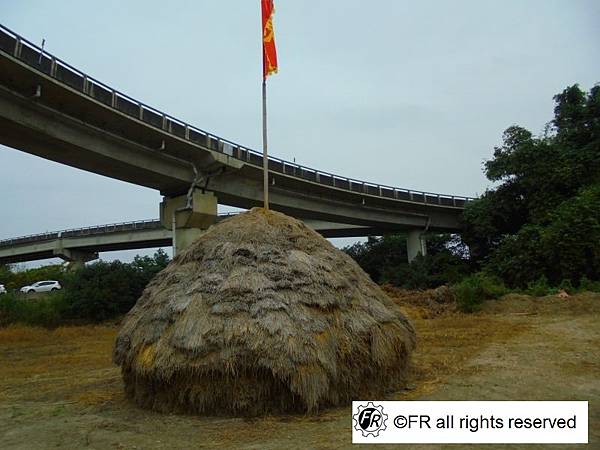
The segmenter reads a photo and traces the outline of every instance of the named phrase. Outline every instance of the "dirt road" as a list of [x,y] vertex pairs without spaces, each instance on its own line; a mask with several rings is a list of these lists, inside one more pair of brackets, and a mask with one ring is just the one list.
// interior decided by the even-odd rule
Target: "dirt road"
[[[321,448],[334,449],[351,447],[350,408],[337,408],[313,417],[293,416],[252,419],[230,419],[164,415],[141,410],[129,403],[123,394],[119,371],[110,361],[116,326],[65,327],[52,331],[14,326],[0,330],[0,449],[76,448],[110,449],[173,448],[245,448],[268,449],[293,448]],[[512,296],[486,304],[481,312],[469,315],[446,311],[436,311],[399,300],[418,330],[419,346],[414,358],[413,378],[408,390],[394,394],[393,399],[486,400],[589,400],[590,448],[600,448],[600,294],[581,294],[567,299]],[[435,450],[445,446],[421,446]],[[486,446],[486,450],[510,446]]]

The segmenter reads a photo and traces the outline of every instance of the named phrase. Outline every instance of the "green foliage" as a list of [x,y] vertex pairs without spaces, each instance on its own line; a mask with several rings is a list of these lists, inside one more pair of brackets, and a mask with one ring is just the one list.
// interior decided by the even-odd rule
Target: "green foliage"
[[72,279],[65,286],[69,302],[71,306],[70,313],[71,318],[85,318],[92,321],[102,321],[128,311],[135,303],[144,286],[141,275],[131,264],[126,264],[116,261],[108,263],[101,261],[92,264],[76,272]]
[[[6,265],[0,265],[0,284],[4,284],[6,286],[8,283],[13,274],[12,273],[10,266]],[[9,286],[5,288],[9,289]]]
[[457,305],[462,312],[473,312],[479,309],[484,300],[489,299],[496,299],[508,293],[509,291],[501,280],[498,278],[483,272],[479,272],[465,278],[460,282],[452,286],[452,292],[457,301]]
[[555,295],[559,290],[550,286],[547,278],[543,274],[538,280],[528,283],[527,287],[524,291],[525,294],[537,297],[541,297],[549,295]]
[[564,202],[548,214],[548,221],[542,224],[527,224],[516,233],[505,237],[494,253],[490,254],[488,267],[500,276],[511,286],[522,287],[544,276],[554,287],[566,279],[577,285],[582,275],[593,280],[598,280],[600,272],[600,185],[585,189],[578,195]]
[[381,283],[390,283],[394,285],[408,289],[424,289],[435,288],[445,284],[459,282],[469,271],[469,267],[467,261],[447,251],[431,254],[426,256],[418,255],[411,264],[405,262],[399,265],[385,268],[379,281]]
[[452,290],[453,294],[456,299],[459,309],[464,312],[473,312],[480,308],[481,304],[485,299],[477,285],[470,278],[466,278],[461,282],[453,286]]
[[578,290],[580,292],[590,291],[588,292],[596,292],[600,293],[600,281],[592,281],[588,279],[588,278],[584,276],[580,281],[580,282]]
[[410,265],[407,261],[406,235],[385,236],[380,238],[370,237],[366,243],[357,243],[344,249],[371,277],[376,283],[390,283],[396,286],[411,289],[419,289],[434,288],[444,284],[457,282],[469,272],[469,267],[466,257],[466,251],[464,245],[456,235],[437,235],[431,234],[426,237],[428,254],[424,257],[419,255]]
[[506,286],[503,281],[499,278],[493,275],[484,272],[480,272],[474,276],[478,279],[484,294],[487,298],[496,299],[511,292]]
[[168,265],[170,258],[163,249],[158,249],[152,257],[148,256],[142,256],[136,255],[131,265],[136,269],[144,274],[148,278],[147,282]]
[[548,221],[542,232],[539,245],[543,253],[543,257],[547,263],[546,273],[551,282],[556,283],[565,278],[577,282],[584,276],[598,281],[600,277],[600,183],[583,189],[574,197],[564,202],[548,215]]
[[510,286],[525,288],[530,281],[539,279],[544,273],[546,267],[542,257],[542,252],[538,245],[540,234],[540,227],[533,225],[526,225],[520,230],[518,234],[506,236],[498,247],[488,258],[486,266],[492,272],[498,275]]
[[109,263],[101,261],[89,265],[73,274],[72,278],[65,282],[66,295],[71,306],[69,314],[71,318],[82,319],[94,322],[102,321],[128,312],[140,296],[143,290],[153,277],[168,264],[169,258],[163,250],[159,250],[151,257],[147,256],[143,257],[136,256],[132,263],[126,264],[119,261],[114,261]]
[[[5,271],[4,275],[18,286],[21,281],[25,279],[35,282],[41,279],[59,279],[64,289],[55,293],[30,296],[13,292],[0,296],[0,325],[8,323],[18,322],[36,325],[53,326],[70,321],[85,322],[97,322],[109,319],[125,313],[133,306],[150,280],[169,263],[169,259],[164,251],[159,250],[153,256],[137,257],[130,263],[97,261],[76,271],[57,270],[58,266],[51,266],[12,273]],[[38,278],[42,274],[52,274],[60,276]]]
[[360,265],[363,270],[369,274],[374,281],[378,282],[382,281],[382,276],[385,269],[391,267],[398,267],[406,264],[408,258],[407,254],[406,237],[402,235],[393,235],[395,236],[369,237],[366,243],[357,243],[343,249],[347,253]]
[[557,291],[563,290],[569,294],[573,294],[577,292],[577,290],[569,279],[566,279],[561,281],[561,282],[558,286]]
[[40,296],[27,296],[12,292],[0,296],[0,326],[17,322],[39,326],[47,326],[52,327],[60,324],[68,314],[70,306],[63,292],[55,292]]
[[576,286],[582,276],[594,281],[600,279],[600,86],[596,86],[587,94],[574,84],[555,97],[556,104],[551,133],[535,138],[529,131],[517,126],[509,127],[504,134],[503,145],[495,149],[494,158],[485,164],[486,176],[492,181],[501,183],[494,189],[488,190],[481,198],[468,205],[464,214],[464,239],[470,248],[473,265],[499,275],[509,286],[521,288],[535,285],[544,276],[548,285],[556,286],[566,279]]

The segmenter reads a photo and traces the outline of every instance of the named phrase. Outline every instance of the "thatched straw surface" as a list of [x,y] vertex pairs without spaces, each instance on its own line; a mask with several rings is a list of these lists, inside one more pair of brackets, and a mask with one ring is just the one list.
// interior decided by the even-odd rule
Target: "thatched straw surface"
[[413,328],[397,307],[351,258],[301,222],[276,212],[256,208],[212,227],[189,248],[176,257],[150,284],[125,319],[116,341],[113,360],[121,366],[127,394],[141,406],[163,411],[256,415],[268,412],[315,411],[322,407],[349,403],[352,399],[379,398],[387,391],[401,386],[415,338]]

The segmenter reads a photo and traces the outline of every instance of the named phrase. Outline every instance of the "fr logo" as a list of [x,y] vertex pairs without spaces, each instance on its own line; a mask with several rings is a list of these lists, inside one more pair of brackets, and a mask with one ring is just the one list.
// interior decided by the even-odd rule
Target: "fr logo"
[[368,402],[367,406],[359,405],[357,413],[353,415],[354,429],[361,432],[364,438],[370,435],[374,437],[378,436],[380,432],[386,429],[386,423],[388,416],[383,411],[383,407],[374,405],[373,402]]

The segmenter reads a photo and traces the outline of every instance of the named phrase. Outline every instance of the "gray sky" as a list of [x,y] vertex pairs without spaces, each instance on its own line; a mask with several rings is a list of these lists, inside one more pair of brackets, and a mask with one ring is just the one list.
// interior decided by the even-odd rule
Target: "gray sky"
[[[488,184],[481,171],[481,162],[490,157],[505,128],[517,123],[538,134],[552,117],[553,95],[577,81],[587,90],[600,80],[600,2],[579,0],[561,1],[383,1],[333,0],[318,2],[276,0],[275,33],[281,72],[269,79],[269,140],[273,155],[346,176],[401,187],[470,196],[482,193]],[[261,64],[259,0],[187,1],[140,0],[66,1],[2,0],[2,23],[37,44],[45,37],[47,50],[83,71],[137,99],[206,130],[255,149],[261,148],[260,96]],[[50,230],[158,217],[159,196],[155,191],[70,168],[0,146],[0,191],[2,195],[0,239]],[[131,252],[105,254],[105,258],[130,257]]]

